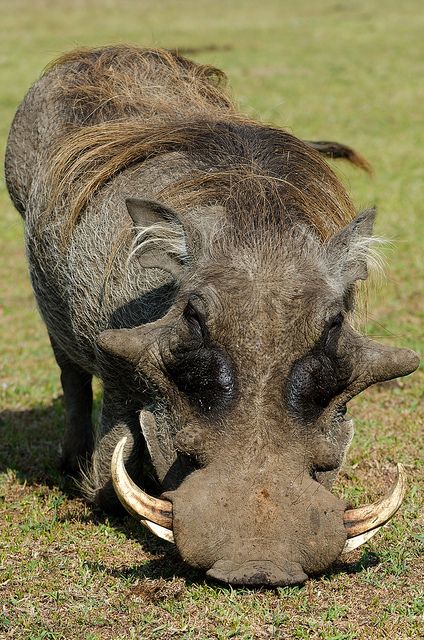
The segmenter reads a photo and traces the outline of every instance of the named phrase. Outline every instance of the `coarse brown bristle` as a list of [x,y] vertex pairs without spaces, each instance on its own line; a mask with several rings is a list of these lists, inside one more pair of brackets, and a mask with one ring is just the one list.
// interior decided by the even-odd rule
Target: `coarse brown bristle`
[[224,89],[226,75],[212,67],[197,64],[169,51],[123,46],[74,51],[64,55],[47,69],[47,73],[61,74],[59,90],[69,112],[69,126],[56,144],[49,177],[51,194],[47,217],[61,202],[68,213],[63,223],[63,238],[68,241],[86,204],[101,187],[125,168],[172,151],[183,152],[190,161],[191,171],[157,195],[180,210],[207,204],[222,204],[235,221],[259,225],[263,222],[280,224],[282,220],[300,217],[308,222],[322,238],[326,238],[352,218],[354,209],[342,185],[316,150],[287,132],[252,121],[240,114]]

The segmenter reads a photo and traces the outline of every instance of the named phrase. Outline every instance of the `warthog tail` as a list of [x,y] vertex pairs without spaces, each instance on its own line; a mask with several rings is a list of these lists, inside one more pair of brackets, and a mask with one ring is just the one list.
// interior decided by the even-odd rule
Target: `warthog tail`
[[373,172],[372,167],[366,159],[349,146],[337,142],[329,141],[303,141],[321,154],[332,159],[345,159],[371,175]]

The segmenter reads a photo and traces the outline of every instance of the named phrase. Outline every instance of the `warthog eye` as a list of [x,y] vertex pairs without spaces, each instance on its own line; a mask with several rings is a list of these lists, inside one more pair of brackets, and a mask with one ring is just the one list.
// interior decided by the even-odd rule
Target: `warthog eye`
[[339,314],[328,322],[323,333],[310,352],[295,362],[289,375],[286,387],[286,396],[289,409],[292,414],[302,421],[309,422],[317,418],[330,401],[345,389],[350,374],[349,367],[337,353],[337,346],[343,323],[343,315]]
[[189,302],[186,307],[183,314],[193,336],[194,337],[205,338],[207,333],[205,325],[204,320],[200,315],[191,302]]
[[324,351],[325,353],[330,354],[335,352],[343,323],[344,318],[342,313],[340,313],[330,320],[323,335],[322,340]]
[[172,351],[173,355],[172,361],[166,365],[166,371],[179,390],[186,396],[190,404],[202,414],[209,417],[214,417],[225,412],[235,397],[235,378],[230,360],[226,354],[210,337],[207,326],[202,302],[196,295],[189,301],[184,311],[184,319],[189,329],[189,335],[182,339]]

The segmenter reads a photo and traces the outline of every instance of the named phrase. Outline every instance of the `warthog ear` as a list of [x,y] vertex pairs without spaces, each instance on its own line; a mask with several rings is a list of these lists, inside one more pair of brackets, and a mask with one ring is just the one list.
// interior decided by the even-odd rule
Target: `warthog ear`
[[373,227],[376,214],[376,209],[372,208],[363,211],[344,228],[333,236],[329,241],[326,248],[331,270],[341,282],[345,288],[357,280],[366,280],[368,276],[368,272],[367,261],[369,257],[370,245],[379,240],[372,236]]
[[176,213],[164,204],[150,200],[131,198],[125,200],[128,212],[133,222],[136,233],[133,243],[130,258],[136,256],[143,268],[157,268],[169,272],[176,280],[180,277],[182,269],[188,259],[186,241],[186,235],[182,224]]

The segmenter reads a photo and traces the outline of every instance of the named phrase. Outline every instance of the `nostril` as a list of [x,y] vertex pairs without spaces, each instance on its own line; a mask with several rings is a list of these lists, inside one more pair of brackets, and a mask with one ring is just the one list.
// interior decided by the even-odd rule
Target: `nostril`
[[240,565],[229,561],[218,561],[207,573],[208,576],[218,581],[236,585],[261,586],[283,586],[303,583],[308,578],[299,563],[288,562],[281,568],[270,561],[265,560],[263,561],[248,561]]

